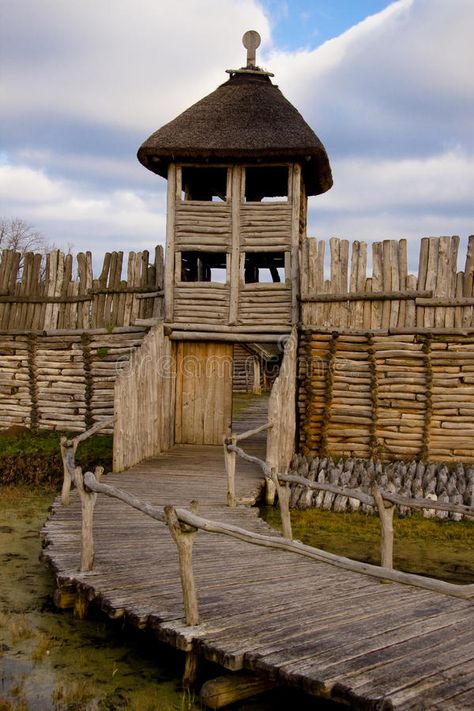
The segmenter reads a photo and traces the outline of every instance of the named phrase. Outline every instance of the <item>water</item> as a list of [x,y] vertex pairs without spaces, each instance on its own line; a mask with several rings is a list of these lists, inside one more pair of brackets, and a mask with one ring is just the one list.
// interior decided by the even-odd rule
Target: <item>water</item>
[[[52,491],[32,491],[17,489],[0,489],[0,711],[197,711],[200,706],[191,693],[184,693],[179,687],[183,664],[183,655],[143,633],[127,629],[100,616],[79,621],[68,611],[57,611],[53,604],[54,578],[39,560],[40,544],[38,533],[47,515],[47,509],[55,495]],[[279,690],[241,703],[233,707],[235,711],[282,711],[290,708],[307,709],[331,709],[337,706],[306,697],[293,690]],[[209,667],[203,671],[211,678],[220,674],[222,670]]]

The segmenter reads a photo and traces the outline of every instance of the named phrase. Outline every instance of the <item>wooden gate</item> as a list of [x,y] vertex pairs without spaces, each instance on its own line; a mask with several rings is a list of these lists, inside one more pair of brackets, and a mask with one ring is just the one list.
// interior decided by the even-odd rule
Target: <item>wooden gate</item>
[[223,438],[231,424],[232,412],[232,387],[233,345],[220,343],[178,342],[177,350],[175,442],[183,444],[222,444]]

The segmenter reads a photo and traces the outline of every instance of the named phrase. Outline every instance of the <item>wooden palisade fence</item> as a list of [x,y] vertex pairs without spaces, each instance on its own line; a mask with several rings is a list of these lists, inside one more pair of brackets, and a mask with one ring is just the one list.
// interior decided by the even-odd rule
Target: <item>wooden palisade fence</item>
[[175,361],[173,345],[168,337],[164,335],[164,329],[162,323],[152,327],[144,339],[141,348],[131,356],[130,362],[117,378],[115,384],[114,470],[120,471],[133,465],[148,457],[156,455],[170,448],[174,444],[175,408]]
[[78,254],[74,266],[74,257],[55,250],[43,258],[39,254],[4,251],[0,253],[0,428],[19,425],[37,428],[80,431],[113,414],[115,379],[128,362],[131,354],[139,348],[147,330],[144,325],[134,325],[144,320],[161,317],[163,269],[162,248],[156,247],[154,264],[150,263],[148,252],[131,252],[128,257],[126,280],[121,278],[124,256],[122,252],[106,253],[99,277],[92,275],[92,253]]
[[378,330],[400,329],[409,333],[426,329],[432,333],[440,329],[474,329],[474,235],[469,238],[464,270],[457,271],[459,244],[459,237],[424,238],[420,242],[418,275],[408,274],[407,240],[390,240],[372,243],[372,274],[367,276],[367,243],[353,241],[351,251],[349,241],[335,238],[330,240],[329,280],[325,273],[325,241],[311,238],[303,242],[301,254],[301,279],[302,323],[332,330],[349,329]]
[[23,255],[19,252],[4,249],[0,254],[0,331],[42,331],[107,328],[132,325],[140,318],[160,317],[163,292],[163,251],[160,245],[155,249],[155,262],[150,264],[148,251],[128,253],[126,280],[122,278],[124,252],[106,253],[100,274],[94,278],[91,252],[77,254],[75,268],[73,255],[56,250],[49,253],[43,258],[41,254],[27,253]]

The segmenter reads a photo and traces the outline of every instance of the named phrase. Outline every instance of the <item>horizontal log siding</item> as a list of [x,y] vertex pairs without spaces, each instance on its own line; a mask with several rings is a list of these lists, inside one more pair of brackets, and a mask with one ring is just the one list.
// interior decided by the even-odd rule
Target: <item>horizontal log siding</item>
[[229,290],[228,286],[218,284],[206,285],[197,284],[192,286],[175,285],[174,308],[174,317],[176,322],[193,323],[217,324],[221,325],[228,322],[229,302]]
[[265,250],[278,251],[284,248],[289,249],[291,245],[291,223],[292,211],[291,204],[278,204],[269,202],[257,204],[242,204],[240,212],[241,229],[241,249],[256,251]]
[[474,462],[474,336],[434,336],[406,335],[380,336],[374,335],[360,336],[336,333],[305,333],[301,338],[299,364],[300,383],[298,401],[300,424],[300,449],[305,454],[391,459],[423,459],[427,461],[455,461]]
[[145,329],[135,329],[129,332],[110,333],[105,330],[101,332],[53,335],[0,333],[0,429],[16,425],[54,430],[83,431],[88,425],[112,416],[114,409],[114,386],[117,376],[126,365],[132,353],[139,348],[146,333]]
[[188,204],[179,200],[176,202],[175,223],[175,246],[178,251],[192,251],[198,249],[206,250],[206,248],[214,249],[219,248],[223,251],[228,251],[231,246],[231,208],[229,204],[209,203],[200,205]]
[[290,286],[269,284],[266,288],[262,283],[255,287],[249,284],[244,286],[240,292],[239,315],[239,324],[244,325],[260,324],[265,325],[291,325],[291,290]]
[[[365,243],[334,238],[329,241],[329,266],[326,259],[326,242],[310,238],[303,241],[301,250],[302,306],[302,324],[331,328],[352,328],[370,330],[396,328],[474,328],[474,236],[469,237],[463,271],[457,271],[459,237],[423,238],[420,243],[417,275],[408,273],[407,240],[388,240],[372,243],[372,270],[368,272],[368,247]],[[386,294],[387,298],[370,299],[372,294]],[[351,298],[344,301],[340,296],[346,294]],[[426,300],[426,293],[431,293],[431,299]],[[402,293],[404,298],[393,298]],[[358,300],[354,295],[363,297]]]

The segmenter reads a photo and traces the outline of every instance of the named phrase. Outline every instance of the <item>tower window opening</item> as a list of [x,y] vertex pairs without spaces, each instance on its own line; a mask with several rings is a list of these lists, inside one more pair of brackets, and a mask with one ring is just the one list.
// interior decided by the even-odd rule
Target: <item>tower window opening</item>
[[244,274],[246,284],[257,283],[285,283],[285,256],[284,252],[268,252],[264,253],[245,253]]
[[182,180],[181,199],[188,201],[200,201],[219,202],[226,201],[227,197],[227,168],[205,167],[182,167]]
[[226,283],[227,279],[227,257],[226,253],[200,252],[181,252],[181,282],[203,282]]
[[245,201],[250,202],[283,201],[288,201],[288,187],[289,173],[288,166],[270,166],[262,167],[247,167],[245,171]]

